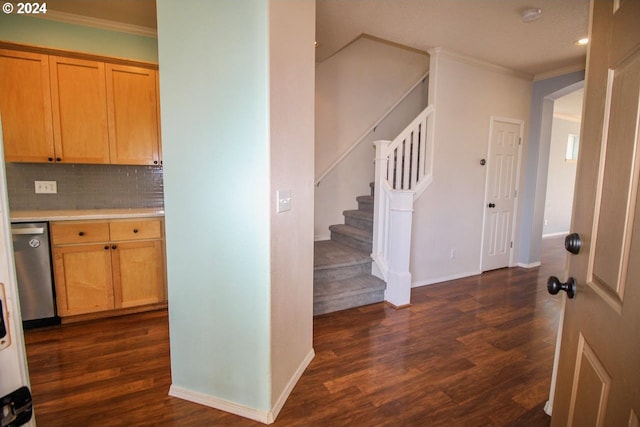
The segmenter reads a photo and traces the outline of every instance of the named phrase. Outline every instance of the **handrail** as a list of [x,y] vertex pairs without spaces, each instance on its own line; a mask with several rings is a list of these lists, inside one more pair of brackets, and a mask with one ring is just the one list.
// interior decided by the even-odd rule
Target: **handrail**
[[318,186],[323,179],[355,149],[370,133],[374,131],[377,126],[403,101],[406,99],[417,86],[424,82],[429,75],[429,71],[428,71],[420,77],[417,82],[412,85],[399,99],[386,110],[380,118],[379,118],[339,157],[322,173],[316,181],[314,185]]

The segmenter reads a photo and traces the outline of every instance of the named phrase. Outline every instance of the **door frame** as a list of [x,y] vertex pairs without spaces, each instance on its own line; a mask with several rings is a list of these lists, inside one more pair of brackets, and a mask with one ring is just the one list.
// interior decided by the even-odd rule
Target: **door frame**
[[[519,141],[516,169],[516,176],[515,181],[517,185],[514,196],[514,207],[511,222],[511,242],[514,242],[509,249],[509,256],[508,267],[515,267],[514,258],[515,248],[517,247],[516,238],[516,228],[518,213],[519,198],[521,190],[521,182],[520,182],[525,120],[491,115],[490,120],[487,148],[487,160],[491,159],[491,146],[495,123],[500,122],[518,125],[520,142]],[[490,164],[485,170],[485,192],[483,200],[482,231],[480,245],[480,256],[479,267],[481,272],[485,271],[484,268],[485,239],[487,210],[485,208],[488,202],[489,178],[489,170]]]

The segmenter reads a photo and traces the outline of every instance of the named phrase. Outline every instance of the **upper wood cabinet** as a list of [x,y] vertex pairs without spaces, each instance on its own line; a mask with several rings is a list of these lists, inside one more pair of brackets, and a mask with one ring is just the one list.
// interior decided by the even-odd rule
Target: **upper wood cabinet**
[[111,164],[137,164],[156,165],[160,163],[158,120],[157,71],[149,69],[111,64],[106,64],[106,81]]
[[6,161],[25,162],[45,162],[54,157],[54,148],[51,107],[48,55],[0,49],[0,112],[2,119],[2,125],[5,157]]
[[52,107],[56,161],[68,163],[109,163],[109,146],[108,119],[106,97],[105,64],[101,62],[51,56],[50,62]]
[[158,72],[153,67],[142,63],[94,56],[60,51],[24,46],[25,51],[18,50],[21,46],[0,42],[0,46],[11,49],[0,49],[0,108],[4,132],[5,160],[11,162],[46,162],[144,165],[161,165],[159,118]]

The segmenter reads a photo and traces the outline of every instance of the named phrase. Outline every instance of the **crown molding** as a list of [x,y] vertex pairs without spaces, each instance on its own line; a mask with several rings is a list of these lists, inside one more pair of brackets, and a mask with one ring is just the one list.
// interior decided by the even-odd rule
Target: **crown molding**
[[48,10],[46,14],[29,15],[35,17],[65,23],[90,27],[105,30],[121,32],[146,37],[157,38],[157,31],[156,29],[102,19],[51,10]]
[[533,82],[538,81],[545,80],[550,78],[557,77],[575,72],[581,71],[585,71],[586,64],[583,62],[579,62],[574,64],[564,67],[546,72],[537,74],[534,77]]
[[441,55],[458,61],[483,68],[495,72],[530,81],[533,79],[533,75],[489,62],[463,54],[441,47],[435,47],[427,50],[430,55],[435,56]]

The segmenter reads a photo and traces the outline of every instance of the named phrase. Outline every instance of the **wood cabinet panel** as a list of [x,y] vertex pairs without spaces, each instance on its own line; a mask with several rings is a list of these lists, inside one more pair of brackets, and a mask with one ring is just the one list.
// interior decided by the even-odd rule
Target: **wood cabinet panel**
[[133,240],[160,238],[162,237],[162,230],[161,220],[142,220],[140,221],[133,221],[113,222],[109,223],[110,237],[112,241]]
[[166,302],[165,265],[163,230],[163,223],[161,219],[150,218],[134,220],[52,222],[50,226],[53,246],[55,285],[58,296],[58,310],[61,317],[92,313],[108,310],[145,306]]
[[111,64],[106,64],[106,84],[109,121],[110,155],[112,164],[132,164],[155,165],[160,164],[158,129],[158,102],[156,78],[157,71],[143,68]]
[[157,303],[165,300],[163,259],[162,242],[158,240],[149,241],[118,243],[112,251],[112,262],[114,281],[114,289],[116,308],[122,308]]
[[54,149],[50,89],[49,67],[48,56],[40,54],[0,49],[0,112],[2,116],[2,124],[5,158],[9,162],[17,161],[26,162],[46,162],[54,157]]
[[111,262],[111,254],[109,245],[105,244],[59,247],[54,249],[54,267],[58,314],[62,316],[74,315],[107,310],[114,308],[114,301]]
[[77,244],[103,242],[109,242],[109,224],[106,222],[82,222],[78,223],[72,222],[56,222],[51,224],[51,237],[53,245],[68,244]]
[[68,163],[109,163],[109,142],[107,121],[108,119],[106,101],[105,65],[101,62],[51,56],[50,61],[52,107],[56,160]]

